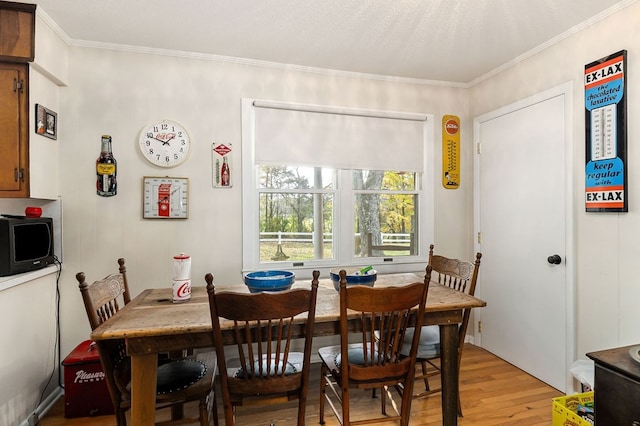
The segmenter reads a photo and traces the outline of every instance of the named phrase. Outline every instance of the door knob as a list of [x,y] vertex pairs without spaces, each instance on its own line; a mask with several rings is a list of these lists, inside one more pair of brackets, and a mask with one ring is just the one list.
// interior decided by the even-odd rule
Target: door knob
[[562,259],[558,254],[554,254],[554,255],[548,257],[547,260],[549,264],[560,264],[562,260]]

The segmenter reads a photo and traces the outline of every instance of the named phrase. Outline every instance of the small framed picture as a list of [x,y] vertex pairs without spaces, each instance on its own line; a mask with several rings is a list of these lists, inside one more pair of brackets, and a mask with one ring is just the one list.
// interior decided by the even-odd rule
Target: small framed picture
[[36,104],[35,125],[36,133],[49,138],[56,140],[57,138],[57,114],[51,110],[39,104]]
[[143,219],[188,219],[189,203],[189,179],[184,177],[159,177],[145,176],[143,179]]

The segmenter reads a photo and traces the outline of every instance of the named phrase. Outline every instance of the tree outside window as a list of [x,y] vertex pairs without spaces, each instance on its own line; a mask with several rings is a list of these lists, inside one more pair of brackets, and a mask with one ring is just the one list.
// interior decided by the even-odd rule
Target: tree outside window
[[[383,256],[389,255],[385,250],[371,251],[368,246],[369,242],[367,235],[371,233],[371,244],[377,246],[392,245],[396,248],[392,256],[414,255],[413,237],[416,233],[415,217],[418,194],[415,183],[415,173],[359,170],[351,171],[352,182],[344,188],[337,188],[334,170],[316,167],[259,166],[258,192],[260,217],[259,230],[260,263],[334,259],[335,215],[345,216],[339,212],[335,212],[335,198],[339,191],[351,191],[354,202],[354,227],[353,231],[354,257]],[[407,249],[398,251],[398,245]]]

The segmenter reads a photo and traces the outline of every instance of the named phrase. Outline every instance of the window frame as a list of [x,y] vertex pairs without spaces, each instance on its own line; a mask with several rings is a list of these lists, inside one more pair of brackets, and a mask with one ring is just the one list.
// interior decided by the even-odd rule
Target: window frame
[[[424,171],[419,173],[416,182],[418,193],[418,209],[416,244],[417,254],[411,256],[371,257],[355,258],[354,253],[354,237],[352,239],[354,218],[353,208],[357,191],[351,188],[351,170],[340,169],[336,170],[336,184],[334,202],[334,228],[333,259],[298,261],[280,261],[272,263],[260,263],[259,245],[255,240],[255,235],[259,235],[259,203],[258,168],[255,164],[255,109],[254,102],[258,99],[242,98],[242,198],[243,202],[242,225],[243,232],[242,239],[243,273],[259,270],[276,269],[284,269],[294,271],[299,278],[309,278],[314,269],[321,270],[321,276],[329,276],[329,270],[338,267],[371,265],[380,273],[411,272],[424,270],[427,261],[428,245],[434,239],[435,219],[434,193],[435,177],[434,144],[434,114],[425,114],[424,130],[423,135]],[[365,109],[349,109],[353,111],[361,111],[365,114],[373,112]],[[392,111],[387,111],[390,115],[399,114]]]

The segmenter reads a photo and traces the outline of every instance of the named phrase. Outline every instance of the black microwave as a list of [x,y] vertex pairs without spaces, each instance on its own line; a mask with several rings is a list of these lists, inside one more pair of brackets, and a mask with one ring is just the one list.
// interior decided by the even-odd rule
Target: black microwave
[[53,223],[51,218],[42,217],[40,218],[0,218],[0,276],[7,276],[31,271],[43,268],[54,263]]

